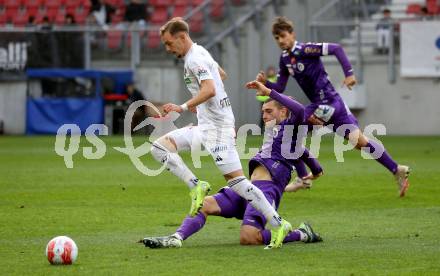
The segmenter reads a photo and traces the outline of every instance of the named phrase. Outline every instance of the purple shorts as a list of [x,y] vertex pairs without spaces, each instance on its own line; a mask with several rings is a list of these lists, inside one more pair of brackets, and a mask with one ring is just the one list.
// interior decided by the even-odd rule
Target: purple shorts
[[[227,218],[230,218],[234,217],[238,219],[243,220],[242,225],[250,225],[262,230],[264,229],[267,221],[263,214],[255,209],[243,198],[238,195],[231,188],[225,187],[213,196],[217,202],[221,210],[220,216]],[[278,209],[282,193],[280,192],[278,186],[271,181],[252,181],[253,184],[261,189],[268,201]]]
[[[349,130],[358,129],[359,127],[358,122],[356,118],[349,110],[339,95],[337,95],[331,99],[326,103],[312,103],[307,106],[306,105],[304,118],[305,117],[306,121],[313,114],[323,120],[324,125],[333,125],[332,130],[340,135],[347,136]],[[337,132],[337,129],[343,125],[351,125],[350,129],[341,129],[344,133]]]

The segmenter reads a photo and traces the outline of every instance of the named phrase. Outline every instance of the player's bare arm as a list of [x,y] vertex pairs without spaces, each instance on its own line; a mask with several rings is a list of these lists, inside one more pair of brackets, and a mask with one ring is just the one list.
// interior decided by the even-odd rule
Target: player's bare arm
[[218,70],[221,78],[223,82],[225,80],[226,80],[228,76],[226,72],[225,73],[224,69],[219,66],[218,65]]
[[200,90],[198,94],[184,104],[180,106],[172,103],[165,104],[163,107],[165,113],[170,113],[168,112],[174,111],[180,113],[186,110],[194,110],[195,107],[205,102],[216,95],[215,89],[214,82],[211,78],[207,80],[202,80],[200,86]]

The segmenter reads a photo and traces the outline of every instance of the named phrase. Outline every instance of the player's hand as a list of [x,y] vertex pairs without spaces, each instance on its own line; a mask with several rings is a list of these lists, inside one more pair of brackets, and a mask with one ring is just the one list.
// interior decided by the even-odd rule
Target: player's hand
[[257,74],[256,79],[256,80],[264,84],[266,83],[267,79],[264,71],[261,71]]
[[197,109],[195,105],[194,107],[189,107],[189,111],[193,113],[197,113]]
[[257,96],[269,96],[271,90],[268,88],[262,83],[256,80],[254,81],[249,82],[246,84],[246,88],[250,89],[254,89],[257,90]]
[[343,86],[344,85],[350,90],[352,90],[352,87],[356,84],[356,80],[354,75],[352,75],[347,77],[346,77],[343,82]]
[[320,174],[314,175],[311,173],[310,173],[306,176],[301,179],[306,180],[315,180],[324,174],[323,173],[323,172],[318,173]]
[[180,113],[184,112],[183,111],[182,107],[181,107],[178,105],[172,103],[168,103],[168,104],[163,105],[163,109],[165,114],[167,114],[173,111]]

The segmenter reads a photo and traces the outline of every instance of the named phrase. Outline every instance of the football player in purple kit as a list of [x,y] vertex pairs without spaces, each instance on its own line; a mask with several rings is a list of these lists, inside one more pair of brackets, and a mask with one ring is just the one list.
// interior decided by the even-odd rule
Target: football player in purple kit
[[[297,128],[304,122],[304,107],[293,99],[268,88],[259,82],[255,81],[247,83],[247,88],[257,90],[257,96],[271,96],[262,106],[263,120],[266,126],[265,134],[266,138],[260,150],[249,162],[249,171],[252,183],[260,189],[269,202],[278,208],[283,191],[290,180],[293,167],[301,157],[296,158],[295,155],[288,156],[290,149],[305,149],[301,143],[301,138]],[[141,242],[147,247],[154,248],[162,248],[181,247],[183,241],[200,230],[205,224],[207,216],[211,215],[229,218],[235,217],[243,220],[240,232],[240,245],[255,245],[268,244],[271,240],[271,232],[265,228],[267,220],[263,215],[255,209],[245,200],[228,187],[224,187],[215,195],[205,197],[202,207],[195,217],[187,216],[175,233],[169,236],[144,238]],[[284,238],[283,242],[302,241],[307,243],[322,241],[320,235],[316,233],[308,223],[302,223],[298,228],[292,231]],[[308,158],[307,164],[315,177],[322,174],[322,169],[316,159]],[[281,144],[286,142],[285,135],[293,136],[289,146],[289,152],[285,154],[285,145]],[[306,150],[302,155],[310,156]]]
[[[274,21],[272,27],[272,33],[278,45],[283,51],[280,58],[277,82],[273,83],[267,80],[264,72],[260,72],[256,79],[270,88],[282,93],[285,89],[289,76],[293,77],[297,82],[311,102],[305,109],[305,122],[310,125],[323,125],[333,129],[333,131],[349,140],[357,149],[362,149],[369,153],[395,176],[397,183],[400,197],[404,196],[409,186],[408,178],[410,171],[408,166],[400,165],[395,162],[381,144],[367,138],[360,130],[357,121],[331,83],[319,56],[334,55],[341,64],[345,77],[343,83],[350,91],[356,82],[352,67],[343,49],[339,44],[331,43],[303,43],[296,41],[293,22],[284,17],[277,17]],[[378,152],[382,152],[382,156],[373,156]]]

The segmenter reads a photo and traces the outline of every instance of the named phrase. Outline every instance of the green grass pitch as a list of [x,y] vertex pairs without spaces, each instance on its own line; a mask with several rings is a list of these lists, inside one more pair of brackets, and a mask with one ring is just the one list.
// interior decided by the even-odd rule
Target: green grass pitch
[[[66,169],[62,158],[54,152],[55,137],[4,137],[0,138],[0,275],[249,275],[294,275],[300,273],[330,275],[415,275],[440,275],[440,137],[381,137],[382,141],[395,159],[412,167],[411,185],[406,198],[398,198],[396,185],[392,176],[373,160],[362,160],[358,151],[344,153],[345,163],[337,163],[333,154],[331,137],[323,140],[319,159],[325,170],[325,175],[314,183],[312,190],[284,195],[279,212],[294,225],[308,220],[326,241],[316,244],[290,243],[277,250],[267,251],[261,246],[239,246],[239,220],[210,217],[204,229],[186,241],[181,249],[150,250],[134,242],[147,235],[165,235],[173,233],[189,209],[190,204],[187,187],[168,172],[156,177],[147,177],[138,172],[127,157],[111,147],[124,145],[122,137],[106,137],[107,152],[104,158],[97,160],[88,160],[82,157],[82,149],[73,157],[74,169]],[[45,247],[50,238],[66,234],[75,240],[79,248],[78,262],[71,266],[51,266],[44,256]],[[194,171],[200,178],[209,181],[216,191],[225,184],[210,158],[203,158],[203,168]],[[158,167],[149,155],[143,162],[151,167]],[[260,138],[252,138],[248,144],[255,147],[260,143]],[[135,137],[137,145],[143,142],[143,137]],[[80,145],[90,146],[83,136]],[[246,170],[248,160],[242,160]],[[189,161],[189,155],[184,155],[185,160]]]

